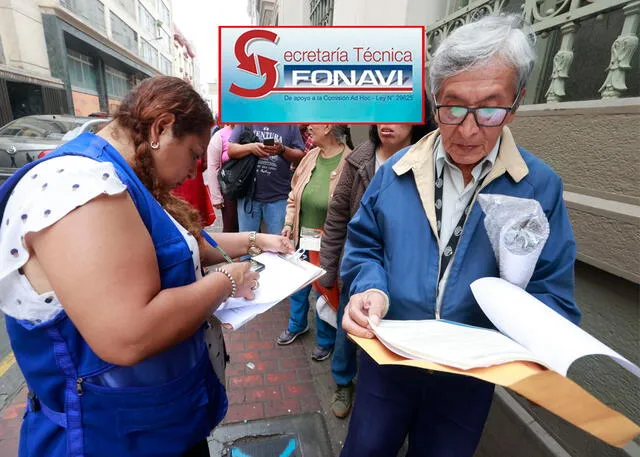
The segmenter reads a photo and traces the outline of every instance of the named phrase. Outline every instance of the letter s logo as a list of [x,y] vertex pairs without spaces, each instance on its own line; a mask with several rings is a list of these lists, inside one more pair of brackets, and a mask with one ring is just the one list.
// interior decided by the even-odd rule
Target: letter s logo
[[276,44],[278,40],[278,35],[268,30],[257,29],[248,31],[242,34],[238,39],[234,47],[235,56],[239,63],[238,68],[246,71],[257,76],[265,76],[264,84],[260,87],[253,89],[247,89],[232,83],[229,91],[235,95],[247,98],[259,98],[268,94],[276,87],[278,80],[277,61],[260,55],[251,54],[247,54],[247,48],[251,41],[256,40],[265,40]]

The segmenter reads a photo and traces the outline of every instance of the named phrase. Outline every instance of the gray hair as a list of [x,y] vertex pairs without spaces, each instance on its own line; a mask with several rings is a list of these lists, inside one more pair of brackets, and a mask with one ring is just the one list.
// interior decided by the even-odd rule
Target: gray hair
[[353,148],[350,129],[348,125],[340,124],[336,124],[331,126],[331,132],[338,142],[346,144],[349,148]]
[[331,126],[330,132],[335,138],[338,142],[344,142],[346,138],[346,131],[347,125],[336,124]]
[[429,72],[430,92],[435,96],[441,88],[444,80],[465,71],[477,68],[487,64],[495,57],[502,59],[516,70],[516,77],[515,81],[518,95],[525,88],[530,77],[534,66],[536,57],[535,48],[535,35],[530,25],[523,21],[518,15],[486,16],[475,22],[459,27],[441,42],[431,59]]

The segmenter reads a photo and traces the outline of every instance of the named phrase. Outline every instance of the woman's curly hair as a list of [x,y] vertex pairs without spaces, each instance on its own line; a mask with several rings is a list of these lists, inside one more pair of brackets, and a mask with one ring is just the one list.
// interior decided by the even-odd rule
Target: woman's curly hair
[[166,211],[202,243],[201,229],[203,225],[198,213],[190,204],[174,195],[167,189],[159,185],[156,174],[151,149],[150,127],[160,114],[171,113],[176,117],[172,129],[173,135],[178,139],[190,134],[203,135],[212,127],[214,120],[210,108],[190,84],[180,78],[167,76],[156,76],[142,81],[130,92],[125,97],[114,116],[114,120],[131,135],[135,149],[135,161],[133,168],[138,177],[159,202]]

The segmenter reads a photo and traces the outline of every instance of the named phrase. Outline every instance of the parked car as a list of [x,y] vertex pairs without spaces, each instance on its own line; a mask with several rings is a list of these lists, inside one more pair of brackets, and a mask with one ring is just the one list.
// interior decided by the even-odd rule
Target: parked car
[[33,115],[19,118],[7,124],[0,128],[0,185],[4,182],[16,169],[42,156],[84,132],[96,132],[110,121],[110,118],[98,117],[82,117],[66,115]]

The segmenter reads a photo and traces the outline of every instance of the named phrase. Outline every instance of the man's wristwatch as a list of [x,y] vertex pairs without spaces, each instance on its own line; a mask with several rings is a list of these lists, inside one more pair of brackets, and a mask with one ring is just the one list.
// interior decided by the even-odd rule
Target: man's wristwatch
[[259,254],[263,252],[262,251],[257,245],[256,241],[256,237],[257,235],[255,231],[253,231],[249,233],[249,241],[248,254],[252,256],[260,255]]

